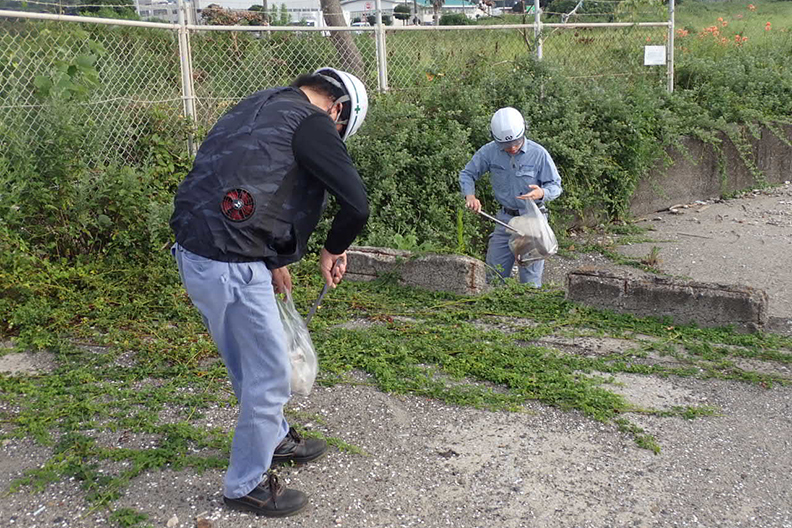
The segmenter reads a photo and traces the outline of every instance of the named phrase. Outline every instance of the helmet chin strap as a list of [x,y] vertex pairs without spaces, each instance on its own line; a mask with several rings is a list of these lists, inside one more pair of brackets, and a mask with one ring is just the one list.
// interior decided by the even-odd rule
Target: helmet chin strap
[[[330,106],[326,111],[329,116],[332,108],[336,106],[337,104],[341,104],[343,109],[343,104],[352,100],[348,95],[344,95],[334,100]],[[343,110],[339,110],[334,120],[334,124],[342,124],[344,125],[348,123],[348,120],[339,120],[340,117]]]
[[[333,77],[319,73],[317,75],[331,84],[345,92],[347,92],[345,88],[338,80]],[[333,103],[327,110],[328,115],[331,109],[337,104],[341,103],[343,108],[343,103],[351,101],[350,95],[346,94],[333,101]],[[340,117],[341,111],[339,111],[334,122],[336,124],[347,124],[348,120],[339,121],[338,118]]]

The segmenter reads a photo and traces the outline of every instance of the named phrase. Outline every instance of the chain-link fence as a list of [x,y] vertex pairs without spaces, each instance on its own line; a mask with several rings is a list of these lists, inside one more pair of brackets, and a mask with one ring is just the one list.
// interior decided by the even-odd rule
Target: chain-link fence
[[203,124],[213,123],[229,106],[249,94],[267,87],[287,85],[300,74],[328,65],[346,69],[352,65],[369,90],[377,90],[377,66],[374,33],[348,34],[345,41],[335,41],[319,31],[222,31],[196,30],[191,33],[192,69],[193,92],[196,103],[196,120]]
[[135,152],[137,138],[145,134],[157,113],[176,118],[182,114],[182,93],[179,50],[176,31],[152,28],[65,23],[14,18],[0,19],[0,135],[4,150],[13,146],[24,147],[43,135],[53,124],[54,120],[66,113],[74,115],[84,136],[83,150],[94,162],[105,162],[111,158],[130,163],[140,161],[145,153]]
[[473,62],[484,61],[507,72],[516,59],[528,56],[540,57],[565,76],[590,79],[654,75],[659,82],[666,82],[669,69],[643,66],[644,45],[667,46],[673,21],[633,24],[598,24],[588,21],[593,15],[570,15],[561,21],[551,12],[544,23],[540,16],[526,24],[458,26],[386,26],[342,28],[211,26],[157,23],[35,13],[0,11],[0,146],[23,148],[46,130],[54,116],[64,112],[77,112],[84,128],[84,149],[94,162],[139,162],[144,155],[138,138],[155,136],[167,131],[150,129],[186,116],[203,128],[210,127],[229,106],[258,89],[288,83],[297,75],[326,65],[356,72],[370,90],[418,90],[437,76],[463,79]]

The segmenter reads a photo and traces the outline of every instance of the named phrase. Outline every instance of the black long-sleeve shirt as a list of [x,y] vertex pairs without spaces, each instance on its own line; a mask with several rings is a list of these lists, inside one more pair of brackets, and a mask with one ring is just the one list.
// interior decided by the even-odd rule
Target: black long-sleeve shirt
[[297,163],[309,173],[321,181],[329,193],[333,195],[341,207],[335,217],[325,243],[325,247],[330,253],[339,254],[348,248],[365,225],[369,215],[366,191],[362,181],[335,126],[326,114],[314,114],[303,121],[296,129],[293,137],[292,146]]

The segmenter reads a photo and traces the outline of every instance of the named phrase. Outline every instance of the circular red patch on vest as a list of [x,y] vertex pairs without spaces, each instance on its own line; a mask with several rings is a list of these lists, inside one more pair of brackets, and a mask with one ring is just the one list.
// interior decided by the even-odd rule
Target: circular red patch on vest
[[226,193],[223,198],[221,204],[221,210],[225,217],[234,222],[240,222],[246,220],[252,216],[255,210],[255,202],[252,195],[247,191],[243,189],[235,189]]

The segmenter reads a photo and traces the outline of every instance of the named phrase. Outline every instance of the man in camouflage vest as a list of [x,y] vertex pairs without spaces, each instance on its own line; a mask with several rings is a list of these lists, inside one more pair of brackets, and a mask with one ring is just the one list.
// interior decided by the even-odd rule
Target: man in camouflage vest
[[358,130],[367,113],[368,99],[364,86],[355,76],[329,67],[298,77],[291,86],[260,91],[243,100],[219,120],[200,147],[193,168],[178,188],[170,224],[177,240],[172,249],[184,285],[194,305],[199,309],[225,364],[240,407],[224,488],[224,501],[229,507],[268,516],[287,516],[302,510],[309,501],[303,492],[283,487],[269,466],[286,462],[303,463],[325,454],[328,445],[323,440],[302,438],[284,419],[283,407],[290,397],[290,367],[284,333],[274,294],[292,291],[292,284],[287,265],[301,259],[321,216],[329,191],[340,206],[319,256],[319,268],[328,286],[335,287],[346,272],[346,250],[366,224],[369,213],[365,187],[347,152],[344,141]]

